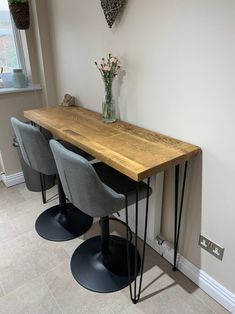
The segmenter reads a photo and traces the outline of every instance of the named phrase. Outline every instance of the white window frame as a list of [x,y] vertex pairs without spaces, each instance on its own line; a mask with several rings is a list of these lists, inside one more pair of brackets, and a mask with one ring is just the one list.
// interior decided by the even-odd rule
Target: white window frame
[[13,32],[13,34],[16,50],[18,60],[19,64],[19,66],[23,71],[27,76],[27,70],[26,65],[24,51],[21,36],[20,30],[16,29],[14,22],[11,15],[10,16],[11,20],[11,24]]

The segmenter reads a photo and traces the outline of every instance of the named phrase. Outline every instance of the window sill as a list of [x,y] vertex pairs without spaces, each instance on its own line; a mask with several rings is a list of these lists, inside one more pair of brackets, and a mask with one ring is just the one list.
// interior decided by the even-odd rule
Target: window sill
[[39,84],[28,84],[30,85],[24,88],[13,88],[15,87],[9,88],[0,88],[0,95],[3,94],[21,93],[36,91],[41,91],[42,89],[41,85]]

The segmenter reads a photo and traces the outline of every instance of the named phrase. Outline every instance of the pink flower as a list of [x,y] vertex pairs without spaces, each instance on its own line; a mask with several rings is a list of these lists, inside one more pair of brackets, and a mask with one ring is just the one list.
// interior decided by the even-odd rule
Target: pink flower
[[103,70],[107,72],[109,72],[111,69],[111,67],[107,65],[103,67]]

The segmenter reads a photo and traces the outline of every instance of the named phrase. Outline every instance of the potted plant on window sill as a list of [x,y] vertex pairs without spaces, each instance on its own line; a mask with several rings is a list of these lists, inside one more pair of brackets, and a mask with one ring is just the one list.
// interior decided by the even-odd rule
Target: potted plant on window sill
[[29,8],[29,4],[28,0],[8,0],[9,8],[15,24],[16,28],[22,30],[28,29],[30,24]]

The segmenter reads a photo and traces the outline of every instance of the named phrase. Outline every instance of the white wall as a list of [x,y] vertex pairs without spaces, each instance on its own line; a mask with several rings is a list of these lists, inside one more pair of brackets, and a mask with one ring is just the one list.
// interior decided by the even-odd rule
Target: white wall
[[[115,84],[119,89],[117,97],[121,118],[133,123],[201,146],[203,153],[202,165],[199,157],[190,164],[190,193],[187,197],[188,210],[185,216],[186,222],[181,250],[184,256],[230,290],[235,293],[235,282],[233,268],[235,264],[234,238],[235,204],[235,105],[235,0],[129,0],[125,12],[112,30],[108,28],[101,9],[99,0],[51,0],[47,1],[50,19],[50,28],[54,59],[58,100],[67,92],[75,95],[83,106],[100,112],[103,90],[101,78],[93,62],[109,52],[121,57],[124,71]],[[200,232],[226,248],[223,262],[217,260],[206,252],[198,248],[197,241]],[[171,189],[172,174],[169,170],[166,180],[164,206],[165,217],[162,229],[164,234],[171,239],[172,209]],[[201,193],[201,169],[202,171],[202,196]]]

